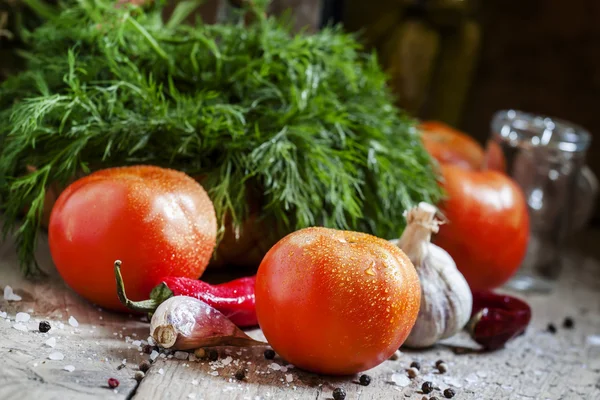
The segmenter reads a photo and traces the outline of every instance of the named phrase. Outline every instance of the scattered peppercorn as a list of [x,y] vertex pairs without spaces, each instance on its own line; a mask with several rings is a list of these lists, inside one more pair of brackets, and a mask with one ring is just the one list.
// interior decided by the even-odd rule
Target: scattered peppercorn
[[444,361],[440,359],[436,361],[435,365],[436,367],[443,363],[444,363]]
[[371,382],[371,377],[368,375],[364,374],[362,375],[361,375],[359,379],[359,383],[364,386],[368,386]]
[[117,370],[120,370],[126,367],[126,365],[124,364],[119,364],[119,366],[117,366]]
[[574,326],[574,322],[572,318],[570,317],[566,317],[563,323],[563,327],[569,329],[573,328]]
[[108,386],[113,389],[119,386],[119,381],[117,379],[113,378],[109,378],[108,381]]
[[154,349],[154,346],[148,344],[143,346],[143,352],[147,354],[151,354]]
[[417,377],[419,372],[419,370],[413,367],[412,367],[408,369],[407,370],[407,374],[409,378],[413,379]]
[[415,369],[420,370],[421,366],[421,364],[419,362],[415,361],[413,361],[410,365],[411,368],[417,368]]
[[547,327],[547,331],[553,334],[557,332],[555,325],[551,323],[549,323]]
[[438,400],[438,398],[434,396],[433,396],[428,399],[430,400]]
[[265,349],[264,355],[265,359],[267,359],[271,360],[275,358],[276,353],[271,349],[267,349],[266,351]]
[[150,369],[151,365],[149,361],[147,360],[143,360],[139,365],[139,370],[145,373],[146,372]]
[[194,351],[194,355],[199,359],[202,359],[206,357],[206,352],[204,348],[199,348]]
[[453,389],[449,388],[448,388],[444,390],[443,393],[446,398],[450,398],[454,397],[456,393],[455,392]]
[[400,357],[401,352],[398,350],[396,350],[389,358],[389,360],[394,361],[398,360]]
[[437,368],[440,374],[443,374],[447,372],[447,365],[444,363],[439,363],[441,364],[437,365]]
[[45,333],[49,331],[51,328],[51,326],[49,322],[47,321],[41,321],[39,324],[39,330],[41,333]]
[[217,351],[213,349],[212,349],[208,351],[208,359],[211,361],[217,361],[219,357],[219,355]]
[[145,373],[140,370],[141,371],[136,371],[134,376],[135,380],[139,382],[145,377]]
[[428,381],[427,381],[422,384],[422,388],[423,393],[427,394],[431,393],[434,389],[432,382]]
[[241,380],[245,379],[246,375],[246,371],[244,369],[240,369],[235,373],[235,377],[236,379],[241,381]]
[[346,393],[344,389],[340,388],[336,388],[333,392],[333,399],[336,400],[344,400],[346,397]]

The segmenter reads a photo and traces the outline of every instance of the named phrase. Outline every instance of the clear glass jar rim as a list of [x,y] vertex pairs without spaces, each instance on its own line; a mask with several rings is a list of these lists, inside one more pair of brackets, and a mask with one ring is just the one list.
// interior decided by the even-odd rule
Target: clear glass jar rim
[[556,133],[561,138],[557,141],[555,136],[552,141],[545,143],[538,141],[528,143],[534,147],[541,146],[547,146],[556,147],[560,150],[571,152],[582,152],[587,150],[591,141],[591,135],[588,130],[579,125],[563,119],[511,109],[497,111],[494,115],[491,126],[493,134],[499,135],[505,138],[511,139],[510,135],[514,128],[524,131],[529,131],[536,134],[532,136],[543,136],[545,132],[550,132],[550,136]]

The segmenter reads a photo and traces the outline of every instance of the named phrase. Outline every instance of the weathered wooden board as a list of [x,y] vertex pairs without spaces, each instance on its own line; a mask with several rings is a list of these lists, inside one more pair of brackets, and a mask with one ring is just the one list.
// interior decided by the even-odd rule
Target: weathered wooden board
[[[600,260],[578,253],[570,253],[560,284],[552,294],[526,297],[534,311],[532,325],[525,336],[518,338],[505,349],[492,353],[480,353],[466,336],[462,335],[426,351],[403,351],[398,360],[386,362],[367,373],[374,379],[368,388],[357,384],[357,377],[325,377],[297,370],[281,359],[267,360],[262,355],[264,348],[246,349],[220,348],[220,361],[185,361],[159,357],[139,386],[132,378],[138,363],[147,357],[129,342],[148,338],[148,326],[138,318],[103,312],[82,300],[68,290],[52,270],[50,259],[42,241],[39,254],[43,266],[51,272],[51,280],[41,283],[24,281],[18,273],[12,245],[6,243],[0,247],[0,286],[11,285],[24,300],[8,303],[0,298],[0,310],[8,313],[10,321],[0,320],[0,399],[123,399],[248,399],[331,399],[333,388],[344,387],[348,399],[421,399],[420,385],[428,379],[442,389],[453,387],[457,393],[456,399],[600,399]],[[16,312],[33,310],[28,332],[21,332],[13,328]],[[405,378],[405,370],[413,359],[422,362],[422,375],[412,381]],[[49,319],[54,327],[47,335],[36,332],[38,319]],[[449,366],[448,372],[442,375],[433,371],[432,364],[441,357]],[[584,237],[595,254],[599,254],[596,243],[600,233],[593,232]],[[564,329],[561,325],[566,315],[575,318],[575,329]],[[107,387],[109,376],[121,381],[116,393]],[[247,369],[247,378],[239,383],[233,376],[241,368]],[[61,351],[65,357],[62,361],[48,360],[51,351]],[[58,338],[53,350],[43,343],[51,336]],[[559,330],[554,335],[546,331],[547,324],[553,322]],[[74,316],[80,324],[76,329],[68,324],[68,316]],[[261,331],[248,332],[256,338],[262,338]],[[71,373],[62,368],[72,364],[76,369]],[[440,391],[428,395],[444,398]],[[117,369],[125,358],[126,367]],[[58,329],[58,320],[66,326]]]

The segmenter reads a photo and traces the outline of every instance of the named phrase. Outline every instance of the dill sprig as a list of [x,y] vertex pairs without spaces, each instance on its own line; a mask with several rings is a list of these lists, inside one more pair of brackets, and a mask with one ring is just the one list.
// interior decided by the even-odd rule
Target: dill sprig
[[34,250],[46,192],[49,183],[65,183],[82,172],[119,165],[150,164],[179,169],[191,175],[205,177],[202,182],[212,198],[222,227],[227,216],[238,226],[248,214],[248,197],[258,194],[263,216],[282,232],[312,225],[367,231],[385,238],[398,237],[403,226],[402,212],[419,201],[436,201],[440,194],[429,159],[409,117],[395,107],[383,73],[373,54],[365,53],[354,36],[344,32],[340,26],[328,27],[313,35],[291,33],[289,20],[264,16],[262,5],[244,11],[255,13],[252,24],[245,24],[243,15],[231,23],[185,25],[180,23],[193,8],[184,1],[170,21],[163,21],[160,5],[152,9],[114,4],[111,0],[66,0],[58,16],[23,36],[30,47],[24,54],[28,68],[0,85],[0,196],[5,218],[4,235],[16,228],[19,258],[26,273],[36,273]]

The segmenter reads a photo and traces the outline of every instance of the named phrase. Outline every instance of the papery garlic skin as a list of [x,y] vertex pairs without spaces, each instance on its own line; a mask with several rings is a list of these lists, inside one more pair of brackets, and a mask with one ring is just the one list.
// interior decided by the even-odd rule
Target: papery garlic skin
[[265,344],[250,338],[226,317],[221,313],[202,301],[192,297],[184,296],[174,296],[161,303],[152,316],[150,327],[150,333],[158,345],[164,348],[171,348],[177,350],[187,350],[196,349],[203,346],[220,345],[247,346]]
[[426,203],[420,203],[418,207],[411,209],[407,214],[407,220],[408,224],[401,238],[391,241],[402,249],[407,255],[415,267],[420,279],[422,289],[420,310],[415,324],[403,346],[415,348],[423,348],[432,346],[438,341],[452,336],[464,328],[470,318],[473,302],[471,291],[465,279],[457,267],[451,256],[443,249],[430,242],[432,233],[437,232],[439,224],[435,217],[437,210],[434,206]]

